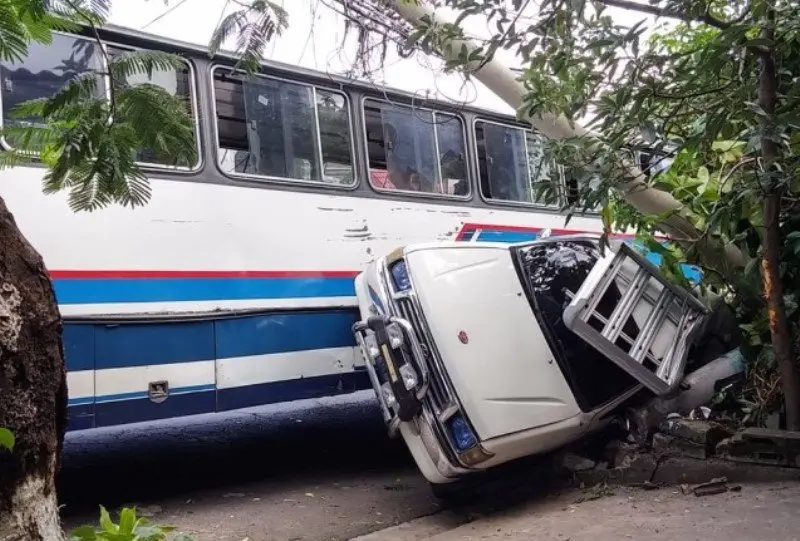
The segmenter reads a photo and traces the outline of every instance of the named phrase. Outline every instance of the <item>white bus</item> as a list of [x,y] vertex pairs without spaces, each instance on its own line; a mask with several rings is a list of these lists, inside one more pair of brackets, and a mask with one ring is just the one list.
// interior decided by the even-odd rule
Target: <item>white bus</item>
[[[140,158],[152,184],[152,200],[143,208],[112,207],[89,213],[72,213],[65,194],[43,195],[41,166],[20,167],[0,172],[0,191],[25,235],[42,254],[53,279],[63,321],[69,393],[69,431],[226,410],[352,392],[371,387],[350,327],[359,319],[353,278],[376,258],[409,243],[440,240],[513,242],[532,239],[547,228],[552,234],[602,231],[599,216],[587,215],[572,218],[568,232],[558,208],[536,202],[530,181],[547,173],[535,134],[512,118],[458,104],[421,100],[413,95],[277,63],[265,63],[260,77],[250,78],[233,70],[234,57],[208,58],[207,49],[108,26],[100,31],[107,50],[153,49],[178,53],[187,61],[183,70],[155,73],[151,81],[186,98],[196,122],[199,161],[189,164],[154,164],[143,151]],[[8,111],[22,101],[51,95],[78,73],[103,69],[104,56],[88,31],[82,35],[56,34],[50,46],[33,44],[24,62],[1,62],[3,122],[10,122]],[[555,170],[548,171],[554,183],[564,183]]]

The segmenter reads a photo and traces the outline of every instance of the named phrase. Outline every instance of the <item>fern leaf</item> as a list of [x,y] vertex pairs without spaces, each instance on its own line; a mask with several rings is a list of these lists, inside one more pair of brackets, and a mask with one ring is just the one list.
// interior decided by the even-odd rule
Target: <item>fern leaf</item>
[[117,53],[113,56],[109,65],[109,70],[112,78],[118,81],[125,80],[134,75],[140,74],[144,74],[151,79],[154,71],[160,71],[181,70],[186,68],[186,62],[181,56],[173,54],[156,51],[141,50],[143,51],[123,52]]
[[288,12],[283,8],[271,0],[254,0],[246,7],[230,14],[221,21],[214,33],[209,43],[209,52],[212,56],[217,53],[224,43],[233,36],[237,37],[236,51],[239,57],[237,66],[251,73],[258,71],[262,61],[265,45],[276,35],[280,35],[288,26]]

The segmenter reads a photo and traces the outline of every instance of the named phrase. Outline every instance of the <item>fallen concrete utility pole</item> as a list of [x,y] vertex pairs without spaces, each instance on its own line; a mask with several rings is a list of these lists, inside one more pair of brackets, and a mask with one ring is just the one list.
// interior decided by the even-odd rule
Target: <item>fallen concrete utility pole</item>
[[[623,155],[622,160],[633,180],[620,184],[616,188],[635,209],[646,215],[671,215],[658,225],[673,240],[687,244],[697,244],[704,264],[720,272],[723,276],[731,277],[737,268],[745,265],[744,256],[736,246],[730,245],[723,246],[702,238],[701,232],[681,213],[685,207],[669,193],[648,186],[645,174]],[[464,68],[518,112],[521,107],[526,90],[512,70],[493,59],[482,65],[476,60]],[[577,125],[573,127],[564,115],[543,114],[535,117],[525,116],[535,130],[552,139],[561,139],[592,134],[588,130]],[[424,17],[441,22],[448,22],[436,16],[434,10],[422,0],[385,0],[402,18],[415,27],[422,26]],[[479,49],[478,45],[467,39],[454,39],[449,42],[450,47],[436,52],[446,59],[456,59],[463,46],[469,53]]]
[[639,443],[643,443],[647,438],[669,414],[676,413],[686,415],[698,407],[707,405],[726,382],[737,377],[745,371],[745,362],[740,350],[736,348],[685,376],[682,382],[683,390],[674,396],[667,398],[658,397],[652,400],[646,405],[632,412],[630,418],[632,423],[631,432],[634,437]]
[[719,390],[718,383],[727,381],[745,371],[745,362],[740,350],[737,348],[714,360],[685,376],[682,382],[685,389],[674,397],[667,399],[660,398],[652,401],[649,406],[654,411],[665,416],[673,412],[685,415],[696,408],[708,404]]

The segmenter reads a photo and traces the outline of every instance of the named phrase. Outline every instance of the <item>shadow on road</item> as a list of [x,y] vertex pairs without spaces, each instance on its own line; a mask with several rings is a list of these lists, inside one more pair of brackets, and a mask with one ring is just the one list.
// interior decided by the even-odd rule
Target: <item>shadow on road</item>
[[401,441],[388,439],[373,393],[369,391],[347,396],[251,409],[225,414],[212,414],[183,419],[89,431],[69,433],[66,440],[61,471],[58,480],[59,497],[67,514],[97,509],[98,503],[112,506],[179,495],[198,490],[215,489],[267,480],[277,482],[312,476],[319,483],[332,476],[363,475],[368,472],[387,472],[411,470],[415,468]]

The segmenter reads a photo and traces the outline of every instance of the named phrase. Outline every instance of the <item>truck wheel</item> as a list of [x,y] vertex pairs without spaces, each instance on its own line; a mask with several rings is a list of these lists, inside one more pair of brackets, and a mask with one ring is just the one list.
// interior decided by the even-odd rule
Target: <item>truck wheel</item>
[[441,501],[447,507],[462,505],[469,500],[469,491],[462,480],[451,483],[441,484],[428,482],[432,492],[435,498]]

